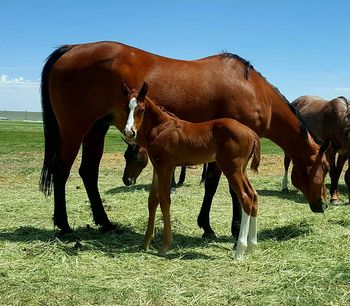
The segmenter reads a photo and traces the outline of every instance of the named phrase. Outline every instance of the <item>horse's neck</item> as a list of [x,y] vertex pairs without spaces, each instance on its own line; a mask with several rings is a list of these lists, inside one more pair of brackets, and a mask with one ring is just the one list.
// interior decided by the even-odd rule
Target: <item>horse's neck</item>
[[141,131],[143,139],[144,144],[150,143],[152,135],[152,131],[156,128],[172,119],[172,117],[164,111],[157,105],[152,101],[148,99],[146,102],[146,107],[143,117],[144,115],[143,121],[141,127]]
[[315,142],[297,117],[290,109],[286,103],[281,97],[280,102],[277,98],[272,104],[271,111],[271,119],[269,127],[265,132],[263,136],[271,140],[282,148],[293,160],[298,159],[304,159],[314,154],[315,154]]

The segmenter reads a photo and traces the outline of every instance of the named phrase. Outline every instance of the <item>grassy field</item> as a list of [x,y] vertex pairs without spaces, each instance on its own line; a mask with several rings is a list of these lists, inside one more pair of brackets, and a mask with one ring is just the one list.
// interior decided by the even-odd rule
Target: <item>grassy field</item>
[[[185,185],[172,195],[172,221],[174,233],[173,248],[165,259],[156,256],[156,248],[160,245],[162,234],[161,212],[157,213],[155,248],[146,254],[140,249],[147,221],[147,199],[151,173],[150,164],[142,174],[136,186],[130,188],[124,187],[121,180],[124,163],[122,153],[126,147],[114,128],[107,134],[105,154],[101,163],[99,186],[106,210],[111,220],[119,225],[124,231],[120,234],[101,234],[92,223],[89,203],[77,171],[79,159],[74,165],[67,186],[67,201],[69,221],[80,241],[73,236],[63,240],[54,237],[56,232],[52,222],[53,198],[45,198],[37,189],[43,154],[42,124],[2,121],[0,128],[0,305],[7,305],[318,305],[350,305],[350,206],[330,207],[325,214],[313,214],[300,192],[292,188],[288,194],[280,193],[283,171],[283,152],[269,141],[263,141],[263,154],[259,174],[248,173],[259,195],[258,238],[259,245],[256,251],[241,262],[234,261],[230,233],[231,204],[226,180],[222,178],[213,205],[211,220],[218,239],[209,241],[203,240],[196,221],[203,195],[203,187],[199,185],[201,167],[188,170]],[[344,184],[341,178],[342,199],[346,200]]]

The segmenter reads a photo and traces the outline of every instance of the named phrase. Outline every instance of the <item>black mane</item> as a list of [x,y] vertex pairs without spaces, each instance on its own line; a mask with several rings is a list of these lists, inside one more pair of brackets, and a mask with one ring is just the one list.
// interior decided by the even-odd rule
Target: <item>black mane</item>
[[[309,129],[307,124],[298,111],[279,90],[278,88],[273,85],[269,82],[267,80],[260,72],[256,71],[252,64],[248,61],[241,57],[235,54],[224,51],[219,54],[224,58],[237,60],[240,62],[245,66],[245,77],[248,81],[249,79],[249,73],[251,69],[255,71],[257,73],[276,91],[281,97],[298,119],[301,125],[301,134],[304,139],[306,139],[307,133],[308,132],[312,137],[317,144],[321,145],[322,141]],[[342,98],[348,102],[348,100],[344,97],[339,97]]]
[[224,58],[231,59],[235,59],[241,62],[245,67],[245,77],[248,81],[249,73],[250,69],[251,69],[255,70],[252,64],[248,61],[241,57],[236,54],[231,53],[224,51],[220,53],[220,57],[221,56]]

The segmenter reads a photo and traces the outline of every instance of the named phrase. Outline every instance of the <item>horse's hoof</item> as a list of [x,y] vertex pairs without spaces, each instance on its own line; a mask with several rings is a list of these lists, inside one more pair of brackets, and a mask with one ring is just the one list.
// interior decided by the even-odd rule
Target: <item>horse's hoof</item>
[[164,250],[159,250],[158,252],[158,256],[161,257],[166,257],[166,251]]
[[213,232],[204,232],[202,236],[202,238],[207,239],[216,239],[217,237],[215,233]]
[[338,206],[340,205],[340,203],[339,199],[331,199],[330,202],[331,205]]
[[109,223],[102,225],[100,228],[101,232],[104,233],[111,232],[111,231],[115,232],[119,234],[120,233],[120,229],[117,228],[117,226],[111,223]]
[[56,234],[55,236],[58,238],[60,238],[65,237],[65,236],[70,234],[74,232],[73,231],[69,226],[64,228],[59,229],[59,230]]
[[171,187],[171,193],[175,193],[176,191],[176,187]]

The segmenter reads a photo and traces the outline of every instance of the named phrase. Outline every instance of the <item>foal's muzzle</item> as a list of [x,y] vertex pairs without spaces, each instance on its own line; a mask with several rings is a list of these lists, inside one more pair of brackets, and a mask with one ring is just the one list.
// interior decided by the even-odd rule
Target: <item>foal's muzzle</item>
[[136,132],[132,129],[128,130],[130,129],[125,129],[124,131],[124,135],[127,141],[128,140],[134,140],[136,137]]

